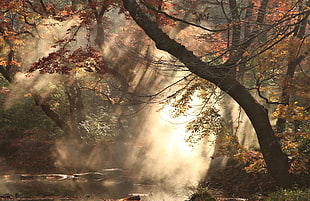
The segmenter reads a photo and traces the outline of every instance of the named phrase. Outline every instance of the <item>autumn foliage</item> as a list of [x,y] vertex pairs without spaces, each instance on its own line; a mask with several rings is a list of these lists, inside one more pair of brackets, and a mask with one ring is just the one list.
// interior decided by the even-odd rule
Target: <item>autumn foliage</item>
[[51,53],[46,57],[41,58],[38,62],[33,63],[29,71],[29,72],[33,72],[37,70],[41,73],[56,73],[67,74],[76,69],[82,69],[88,72],[96,72],[102,74],[106,73],[107,69],[104,65],[103,59],[100,55],[100,51],[88,45],[85,49],[81,47],[75,50],[71,53],[69,49],[63,48]]
[[[34,97],[34,104],[60,128],[67,136],[72,135],[82,140],[99,138],[110,132],[116,124],[120,133],[126,131],[125,127],[130,120],[108,114],[111,110],[122,114],[117,106],[126,103],[126,108],[131,112],[137,108],[128,103],[128,96],[138,92],[138,87],[130,90],[136,71],[129,67],[135,63],[149,67],[168,69],[172,71],[191,71],[174,85],[178,87],[162,102],[163,107],[170,106],[172,115],[176,117],[195,112],[195,118],[188,122],[186,129],[188,133],[187,142],[194,146],[214,135],[216,139],[217,151],[213,157],[229,156],[242,165],[242,173],[265,174],[271,170],[276,174],[277,165],[283,167],[277,178],[281,184],[284,172],[290,179],[290,173],[300,176],[309,176],[309,135],[310,131],[309,60],[309,1],[296,0],[204,1],[195,0],[187,1],[144,0],[138,1],[101,0],[49,2],[38,0],[22,0],[10,1],[0,0],[0,72],[3,78],[0,94],[4,99],[12,95],[7,85],[17,82],[16,78],[19,73],[25,73],[30,78],[37,75],[58,74],[67,76],[61,81],[51,83],[53,90],[41,93],[23,86],[24,98]],[[249,114],[258,137],[261,147],[244,147],[237,135],[238,126],[231,122],[241,123],[241,119],[225,119],[217,107],[223,98],[223,93],[218,91],[218,87],[233,97],[240,105],[239,112]],[[119,55],[108,59],[103,52],[113,43],[125,46],[131,54]],[[170,59],[157,58],[148,52],[156,47],[173,55]],[[118,25],[119,21],[108,18],[111,16],[118,16],[128,22],[116,28],[111,23]],[[113,31],[123,30],[128,37],[121,37]],[[38,49],[38,44],[42,41],[46,42],[45,50]],[[96,130],[99,136],[88,137],[90,130]],[[36,56],[29,55],[30,49],[38,51]],[[139,8],[135,15],[131,14],[135,5]],[[152,40],[144,39],[142,29]],[[105,40],[107,35],[114,35],[113,40]],[[93,107],[87,107],[85,102],[92,103]],[[94,97],[91,101],[86,96],[90,94]],[[144,101],[137,101],[137,95],[135,105]],[[138,22],[139,26],[135,25],[132,20]],[[271,126],[270,119],[274,121]],[[276,159],[282,163],[277,164]]]

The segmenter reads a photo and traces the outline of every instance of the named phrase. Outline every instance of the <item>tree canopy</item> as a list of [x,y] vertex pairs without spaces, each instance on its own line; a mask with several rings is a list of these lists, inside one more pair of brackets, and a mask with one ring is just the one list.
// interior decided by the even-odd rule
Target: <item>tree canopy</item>
[[[75,135],[79,138],[87,138],[89,131],[96,133],[86,113],[93,110],[84,105],[86,92],[100,96],[104,104],[98,100],[94,105],[106,111],[119,111],[115,105],[127,104],[128,112],[137,109],[133,106],[138,102],[137,98],[128,98],[131,94],[153,93],[153,91],[137,87],[129,90],[134,70],[129,67],[121,69],[121,61],[128,66],[144,61],[147,65],[173,71],[186,71],[191,74],[184,77],[179,89],[168,98],[176,98],[174,106],[180,115],[190,107],[190,100],[197,95],[205,101],[196,120],[187,126],[189,131],[202,133],[201,138],[209,132],[224,132],[220,124],[221,120],[214,108],[207,107],[207,103],[216,87],[231,96],[240,106],[248,116],[256,133],[267,170],[279,186],[290,186],[297,181],[291,167],[303,165],[297,172],[306,172],[309,164],[309,104],[309,57],[309,29],[310,1],[304,0],[277,1],[273,0],[210,0],[173,1],[151,0],[103,0],[79,0],[65,1],[23,0],[7,1],[1,0],[0,36],[0,72],[9,84],[15,85],[23,81],[20,76],[36,79],[47,74],[63,74],[52,82],[54,92],[44,96],[44,89],[21,84],[17,85],[34,99],[36,105],[67,135]],[[125,29],[132,38],[119,37],[128,49],[136,50],[136,54],[110,58],[104,54],[108,38],[115,33],[112,29]],[[103,123],[97,128],[106,130],[113,125],[122,130],[129,120],[118,117],[113,120],[103,117],[99,118],[94,110],[92,117]],[[148,53],[144,56],[139,55],[142,43],[170,54],[171,59],[163,59]],[[118,25],[117,21],[112,28],[114,15],[126,19],[128,25]],[[0,89],[1,96],[6,96],[11,93],[5,83]],[[61,100],[67,100],[67,115],[61,112]],[[270,120],[271,116],[277,120],[273,127]],[[297,157],[291,162],[288,156],[293,154]],[[39,45],[45,42],[45,50]],[[209,123],[215,119],[214,126]]]

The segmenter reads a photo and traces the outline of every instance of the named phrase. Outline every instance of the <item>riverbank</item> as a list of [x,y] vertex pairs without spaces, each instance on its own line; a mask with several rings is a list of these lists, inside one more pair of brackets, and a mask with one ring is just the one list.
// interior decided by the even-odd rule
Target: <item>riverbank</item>
[[[104,171],[103,163],[107,163],[107,167],[112,167],[114,156],[104,157],[105,161],[100,161],[91,168],[75,166],[70,166],[70,162],[62,165],[57,157],[57,151],[56,146],[58,140],[35,135],[25,135],[23,138],[3,135],[0,135],[0,175],[2,175],[1,190],[0,195],[12,195],[15,200],[19,195],[19,200],[33,198],[32,200],[41,200],[43,194],[45,200],[53,199],[60,200],[65,199],[70,200],[91,200],[91,197],[95,197],[101,200],[106,199],[122,199],[133,193],[149,194],[157,183],[143,183],[138,179],[124,175],[119,171],[112,177],[106,180],[104,173],[95,181],[83,180],[83,174],[89,172]],[[244,167],[236,163],[225,167],[216,171],[210,176],[206,177],[200,185],[198,189],[192,189],[188,191],[195,194],[188,194],[188,198],[192,201],[199,201],[209,199],[224,200],[234,196],[231,200],[245,200],[254,201],[267,199],[273,193],[279,191],[269,175],[264,173],[249,173],[245,172]],[[84,155],[79,158],[80,165],[95,148],[99,154],[107,151],[110,153],[127,150],[119,147],[121,145],[110,143],[99,143],[95,144],[87,144],[80,146]],[[28,179],[12,181],[3,181],[11,175],[24,175],[28,175],[30,179],[31,175],[45,175],[46,180],[42,179],[44,177],[37,177],[40,181]],[[74,175],[81,175],[80,179],[72,180],[55,177],[60,179],[56,181],[52,179],[52,174],[58,174],[69,175],[73,178]],[[75,194],[75,190],[80,191],[82,194]],[[209,197],[203,192],[205,191],[209,192]],[[115,175],[120,176],[115,180]],[[0,196],[0,200],[5,198]],[[122,154],[117,153],[118,157]],[[161,200],[165,199],[163,195]],[[305,194],[301,191],[301,195]],[[136,168],[132,167],[133,171]],[[121,161],[124,159],[117,159]]]

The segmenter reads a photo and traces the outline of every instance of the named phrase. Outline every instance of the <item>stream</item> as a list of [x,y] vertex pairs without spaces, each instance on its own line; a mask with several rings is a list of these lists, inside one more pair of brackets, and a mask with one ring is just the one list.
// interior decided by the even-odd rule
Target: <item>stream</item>
[[141,182],[141,179],[128,175],[127,171],[119,168],[113,168],[109,169],[105,169],[99,172],[90,172],[71,174],[40,174],[38,175],[22,174],[0,175],[0,200],[63,200],[122,200],[122,198],[135,197],[140,199],[149,201],[152,200],[170,200],[172,196],[177,200],[185,200],[184,194],[180,193],[179,195],[174,191],[173,195],[169,195],[162,190],[159,186],[161,186],[150,182]]
[[37,175],[23,174],[1,175],[0,178],[0,200],[93,200],[116,199],[124,198],[132,196],[139,196],[143,199],[147,199],[155,189],[155,185],[151,184],[135,182],[136,178],[127,176],[126,171],[118,168],[112,168],[110,169],[105,169],[100,172],[91,172],[71,174],[41,174]]

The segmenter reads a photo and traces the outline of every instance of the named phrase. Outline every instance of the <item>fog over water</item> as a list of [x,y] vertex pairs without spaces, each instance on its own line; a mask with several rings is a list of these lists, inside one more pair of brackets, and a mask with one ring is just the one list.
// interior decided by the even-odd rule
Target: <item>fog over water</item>
[[[106,175],[105,180],[88,182],[84,180],[76,180],[70,179],[47,181],[49,180],[35,180],[20,181],[19,177],[7,181],[5,176],[0,179],[0,193],[16,193],[24,189],[36,191],[51,189],[50,192],[63,192],[73,196],[82,196],[86,194],[92,194],[106,198],[119,198],[133,194],[146,194],[146,199],[171,201],[178,200],[185,200],[204,177],[213,162],[211,158],[214,152],[214,143],[215,137],[211,135],[206,141],[202,141],[193,147],[184,141],[187,136],[186,129],[186,123],[193,119],[194,115],[183,116],[175,119],[171,117],[171,113],[168,108],[160,110],[158,104],[146,104],[140,112],[133,114],[133,118],[138,119],[133,128],[126,128],[135,131],[134,137],[107,145],[102,145],[89,148],[74,141],[60,140],[56,143],[54,152],[57,159],[56,166],[66,168],[70,168],[78,170],[70,175],[90,170]],[[160,59],[162,62],[171,60],[170,56],[155,49],[154,44],[143,36],[140,40],[145,42],[137,49],[131,50],[125,45],[131,45],[140,33],[123,31],[124,27],[119,29],[112,25],[120,25],[128,23],[122,18],[116,18],[115,13],[111,13],[112,18],[110,26],[111,33],[107,34],[103,48],[104,56],[111,70],[116,69],[124,73],[129,84],[126,93],[134,93],[145,96],[145,91],[154,93],[177,80],[179,75],[174,72],[162,72],[158,66],[150,64],[150,58]],[[45,75],[34,73],[32,77],[27,77],[22,73],[17,73],[16,90],[21,83],[26,88],[40,91],[47,97],[53,90],[50,85],[59,83],[63,78],[58,75]],[[39,58],[48,54],[53,49],[47,48],[50,41],[40,40],[37,45],[38,54],[28,60],[24,64],[30,64]],[[55,29],[53,33],[58,34],[74,23],[74,21],[50,28]],[[77,47],[85,43],[85,39],[79,35],[80,40],[76,43]],[[120,107],[113,109],[115,113],[123,115]],[[231,118],[233,123],[238,113],[232,113]],[[8,98],[6,105],[10,107],[13,100]],[[19,97],[16,92],[14,97],[16,102]],[[163,93],[162,98],[170,93]],[[239,109],[233,106],[235,111]]]

